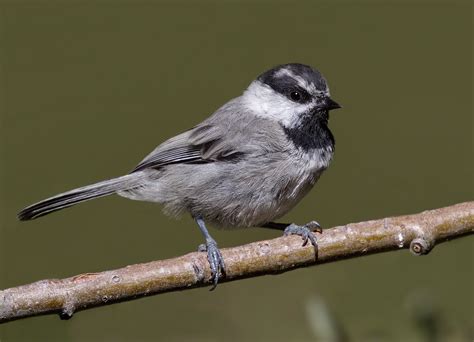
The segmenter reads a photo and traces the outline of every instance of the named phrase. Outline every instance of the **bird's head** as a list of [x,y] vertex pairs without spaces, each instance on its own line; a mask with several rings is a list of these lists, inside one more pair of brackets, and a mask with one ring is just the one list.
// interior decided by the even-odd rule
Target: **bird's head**
[[330,98],[329,88],[325,79],[318,70],[312,68],[306,65],[294,63],[277,66],[265,72],[252,82],[243,95],[243,100],[246,105],[255,115],[278,121],[282,125],[287,128],[291,128],[298,125],[301,121],[311,116],[315,119],[321,119],[327,121],[329,110],[340,108],[341,106]]

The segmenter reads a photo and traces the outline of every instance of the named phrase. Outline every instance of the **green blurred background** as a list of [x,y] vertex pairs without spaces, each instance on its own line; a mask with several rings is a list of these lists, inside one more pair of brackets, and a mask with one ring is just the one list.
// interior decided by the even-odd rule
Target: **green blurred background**
[[[0,289],[48,278],[59,278],[180,255],[193,250],[202,242],[198,229],[188,216],[177,222],[164,216],[157,205],[111,197],[90,202],[32,222],[17,222],[15,213],[24,206],[56,193],[127,172],[161,141],[198,123],[231,98],[239,95],[259,73],[277,64],[297,61],[317,67],[328,78],[333,97],[345,107],[332,113],[330,125],[337,141],[336,159],[316,187],[284,220],[304,223],[315,218],[326,227],[375,218],[412,213],[473,199],[472,90],[472,2],[397,2],[383,4],[372,1],[332,2],[262,2],[42,1],[2,1],[0,7],[0,58],[1,164]],[[168,294],[82,312],[65,322],[54,316],[31,318],[0,326],[0,341],[220,341],[314,341],[323,336],[318,327],[318,305],[323,302],[351,341],[424,341],[420,322],[433,320],[441,340],[471,341],[473,337],[473,238],[469,237],[438,246],[428,257],[414,257],[406,250],[323,265],[278,275],[221,284],[213,293],[204,288]],[[278,236],[278,232],[257,229],[211,232],[222,248]]]

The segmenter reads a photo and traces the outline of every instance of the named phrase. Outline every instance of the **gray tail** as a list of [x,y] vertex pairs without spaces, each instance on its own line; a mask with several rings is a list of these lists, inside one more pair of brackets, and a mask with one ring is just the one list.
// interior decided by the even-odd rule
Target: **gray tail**
[[139,172],[131,174],[75,189],[52,197],[29,206],[18,213],[18,218],[23,221],[26,220],[31,220],[74,205],[92,199],[109,195],[119,191],[131,189],[139,186],[141,178]]

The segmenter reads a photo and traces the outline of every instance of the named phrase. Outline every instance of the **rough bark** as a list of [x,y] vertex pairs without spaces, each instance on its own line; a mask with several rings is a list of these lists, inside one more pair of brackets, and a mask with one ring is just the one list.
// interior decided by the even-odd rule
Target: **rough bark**
[[[290,236],[256,242],[233,248],[222,249],[227,272],[219,283],[262,275],[280,273],[295,269],[379,252],[409,248],[414,255],[426,254],[438,243],[451,239],[472,234],[474,230],[474,202],[468,202],[428,211],[413,215],[394,217],[355,223],[324,230],[323,234],[318,234],[318,254],[311,245],[303,246],[300,236]],[[45,280],[0,291],[0,323],[37,315],[58,314],[64,319],[70,318],[75,312],[100,306],[166,292],[205,286],[210,284],[210,271],[205,253],[194,252],[177,258],[127,266],[120,269],[95,273],[87,273],[60,280],[56,279]]]

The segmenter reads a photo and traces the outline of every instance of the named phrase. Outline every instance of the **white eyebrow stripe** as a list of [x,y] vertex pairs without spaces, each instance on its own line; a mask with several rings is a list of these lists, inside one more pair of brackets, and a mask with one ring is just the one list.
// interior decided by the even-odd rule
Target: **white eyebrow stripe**
[[285,76],[288,76],[295,79],[298,77],[292,72],[289,69],[283,68],[276,72],[274,76],[278,78]]
[[294,74],[291,70],[284,68],[277,71],[274,76],[278,78],[285,76],[287,76],[293,78],[298,84],[301,87],[310,93],[315,94],[325,95],[329,95],[328,89],[325,90],[327,91],[323,91],[316,89],[315,85],[311,83],[308,83],[305,79],[300,76]]
[[287,76],[295,80],[298,84],[298,85],[304,89],[309,91],[311,87],[306,80],[299,76],[294,74],[293,72],[285,68],[279,70],[275,73],[275,77],[280,78],[284,76]]

